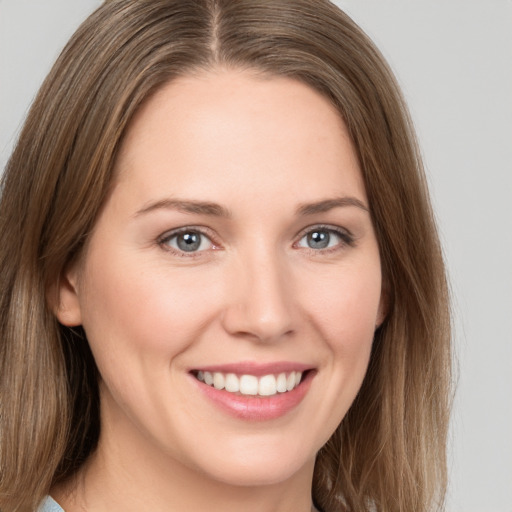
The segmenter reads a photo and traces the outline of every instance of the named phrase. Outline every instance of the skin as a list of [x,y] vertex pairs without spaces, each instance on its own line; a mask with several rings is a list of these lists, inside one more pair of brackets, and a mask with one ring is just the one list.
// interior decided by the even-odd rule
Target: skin
[[[81,261],[67,271],[60,285],[60,302],[55,314],[64,325],[83,325],[102,377],[100,385],[102,430],[98,449],[75,478],[51,493],[68,512],[76,510],[230,511],[309,512],[315,454],[338,426],[358,392],[367,368],[375,328],[383,319],[380,258],[358,162],[344,123],[326,99],[305,85],[288,78],[263,77],[247,71],[216,70],[183,77],[167,85],[147,102],[131,124],[116,165],[117,180],[97,222]],[[316,371],[302,403],[280,418],[264,421],[247,421],[227,414],[200,392],[190,368],[243,361],[260,362],[290,361],[307,364]],[[172,231],[184,227],[205,232],[199,251],[181,252]],[[212,202],[230,213],[228,217],[203,211],[195,212],[157,203],[170,200]],[[317,228],[330,237],[329,248],[311,248],[307,234]],[[324,203],[334,198],[350,198],[347,204]],[[323,207],[304,211],[304,205],[321,202]]]

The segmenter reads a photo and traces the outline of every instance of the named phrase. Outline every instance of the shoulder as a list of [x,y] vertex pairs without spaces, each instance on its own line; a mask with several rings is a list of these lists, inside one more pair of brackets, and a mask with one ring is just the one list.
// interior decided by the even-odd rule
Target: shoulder
[[50,496],[47,496],[41,503],[39,507],[36,512],[64,512],[64,510],[59,506],[57,502],[53,500]]

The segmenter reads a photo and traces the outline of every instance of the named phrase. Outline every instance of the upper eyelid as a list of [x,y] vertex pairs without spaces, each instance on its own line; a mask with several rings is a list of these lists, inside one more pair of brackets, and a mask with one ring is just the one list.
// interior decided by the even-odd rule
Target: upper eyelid
[[339,233],[344,234],[352,238],[355,238],[352,232],[348,229],[340,226],[328,224],[324,224],[320,223],[321,224],[313,224],[302,229],[294,236],[297,238],[301,238],[305,235],[316,229],[319,230],[323,229]]
[[214,236],[211,229],[204,226],[183,226],[183,227],[172,229],[165,232],[159,236],[157,240],[160,243],[180,234],[190,232],[197,232],[214,242]]

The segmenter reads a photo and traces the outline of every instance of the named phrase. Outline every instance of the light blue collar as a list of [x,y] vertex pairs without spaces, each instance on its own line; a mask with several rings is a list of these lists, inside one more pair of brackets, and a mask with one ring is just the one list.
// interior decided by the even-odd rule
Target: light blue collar
[[58,503],[49,496],[47,496],[41,503],[38,509],[37,508],[37,512],[64,512],[64,511],[58,504]]

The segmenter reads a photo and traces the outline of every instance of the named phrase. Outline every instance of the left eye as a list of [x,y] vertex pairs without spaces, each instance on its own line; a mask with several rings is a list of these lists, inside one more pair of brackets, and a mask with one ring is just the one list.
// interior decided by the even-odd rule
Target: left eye
[[323,228],[316,228],[307,233],[299,240],[298,247],[302,247],[319,250],[326,249],[337,246],[345,242],[341,234],[331,229]]
[[212,247],[212,242],[207,236],[200,232],[195,230],[188,230],[177,233],[171,235],[162,240],[162,244],[167,246],[179,252],[192,253],[206,250]]

